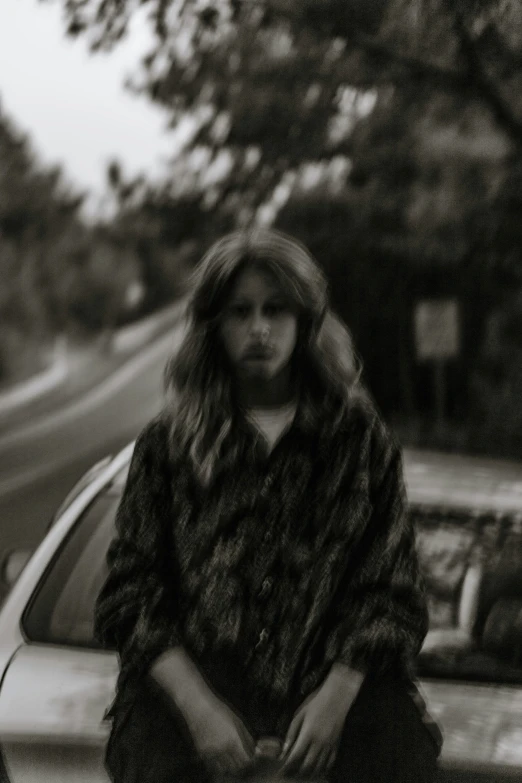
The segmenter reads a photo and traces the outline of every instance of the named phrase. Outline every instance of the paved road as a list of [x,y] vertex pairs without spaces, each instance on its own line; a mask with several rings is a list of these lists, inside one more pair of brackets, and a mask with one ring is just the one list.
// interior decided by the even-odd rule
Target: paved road
[[167,357],[179,342],[181,334],[180,326],[169,335],[163,337],[107,379],[95,390],[68,408],[0,438],[0,563],[12,548],[22,546],[32,547],[40,541],[49,519],[67,492],[86,469],[101,457],[122,447],[136,436],[140,429],[159,409],[161,402],[162,371]]

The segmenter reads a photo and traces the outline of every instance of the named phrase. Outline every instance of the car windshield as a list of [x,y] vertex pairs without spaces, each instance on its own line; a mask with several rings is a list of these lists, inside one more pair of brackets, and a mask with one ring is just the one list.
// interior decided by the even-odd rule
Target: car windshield
[[455,508],[416,508],[412,509],[417,529],[417,548],[426,586],[430,620],[430,628],[417,664],[421,675],[492,682],[522,683],[522,565],[520,556],[522,541],[519,514],[498,515]]
[[84,512],[56,555],[23,619],[23,626],[29,640],[36,642],[93,647],[98,646],[93,633],[94,609],[96,598],[107,575],[106,554],[110,542],[115,533],[115,518],[122,491],[121,482],[115,482],[110,488],[100,493]]
[[[417,547],[427,589],[430,618],[430,629],[418,662],[418,673],[423,676],[522,684],[522,570],[520,566],[521,531],[518,519],[498,518],[491,514],[481,515],[468,511],[415,504],[411,509],[417,529]],[[95,600],[107,575],[106,552],[115,531],[115,517],[127,474],[127,467],[93,501],[83,513],[55,556],[23,618],[24,628],[29,640],[34,642],[99,648],[93,634]]]

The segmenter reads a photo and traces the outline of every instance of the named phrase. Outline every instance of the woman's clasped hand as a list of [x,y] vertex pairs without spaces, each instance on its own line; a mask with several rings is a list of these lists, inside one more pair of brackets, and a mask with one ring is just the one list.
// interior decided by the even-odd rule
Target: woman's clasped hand
[[289,726],[284,742],[277,747],[276,739],[256,742],[239,716],[217,697],[205,695],[185,715],[196,749],[211,771],[221,777],[240,776],[246,772],[254,773],[257,767],[266,768],[264,762],[268,762],[276,778],[300,778],[318,780],[328,772],[334,764],[347,714],[357,695],[363,679],[362,675],[339,664],[333,668],[331,673],[319,688],[308,697],[297,710]]
[[194,744],[199,756],[212,773],[222,776],[229,774],[237,775],[254,765],[255,759],[255,741],[239,716],[220,699],[212,695],[207,697],[191,710],[185,713],[185,718]]
[[297,711],[291,723],[286,736],[281,758],[282,762],[282,772],[286,775],[312,776],[317,777],[330,770],[335,761],[340,739],[348,712],[356,697],[364,677],[358,672],[352,671],[342,665],[334,666],[330,674],[319,688],[308,697]]

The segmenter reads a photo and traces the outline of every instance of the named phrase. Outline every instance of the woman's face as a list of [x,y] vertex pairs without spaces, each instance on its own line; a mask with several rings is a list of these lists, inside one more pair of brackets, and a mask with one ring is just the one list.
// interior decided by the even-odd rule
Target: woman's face
[[257,268],[247,268],[238,277],[223,310],[220,327],[220,332],[225,351],[239,378],[257,378],[267,381],[276,377],[288,365],[296,346],[298,331],[298,317],[296,307],[288,299],[271,273]]

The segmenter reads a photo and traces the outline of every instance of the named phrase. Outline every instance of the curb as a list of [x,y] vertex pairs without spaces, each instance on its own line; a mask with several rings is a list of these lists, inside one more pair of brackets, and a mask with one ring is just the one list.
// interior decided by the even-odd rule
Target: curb
[[7,391],[0,394],[0,415],[3,415],[15,409],[31,402],[52,391],[64,382],[69,374],[69,366],[66,348],[63,339],[57,338],[53,352],[53,357],[48,368],[26,380],[14,385]]
[[138,322],[133,323],[116,331],[112,336],[111,345],[111,351],[116,354],[126,353],[140,348],[163,331],[178,322],[183,315],[186,305],[186,301],[182,300],[170,306],[154,313]]
[[[74,372],[73,367],[77,369],[78,364],[68,352],[66,342],[62,336],[56,339],[51,362],[48,368],[25,381],[16,384],[7,391],[0,394],[0,414],[1,418],[31,403],[35,402],[61,387]],[[175,325],[183,316],[187,304],[184,299],[148,316],[142,320],[121,328],[112,335],[109,349],[116,359],[121,360],[126,355],[138,351],[171,326]],[[85,369],[91,362],[87,359],[79,364]]]

